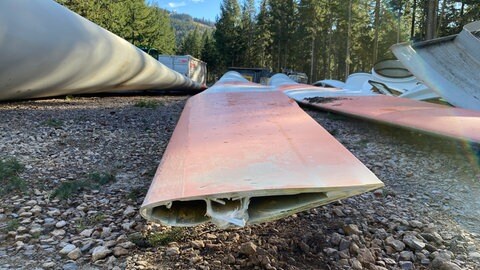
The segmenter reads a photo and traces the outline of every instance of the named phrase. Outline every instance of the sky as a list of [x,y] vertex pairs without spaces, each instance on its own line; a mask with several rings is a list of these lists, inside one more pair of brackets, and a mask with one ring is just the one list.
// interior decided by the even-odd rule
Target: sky
[[162,8],[179,13],[185,13],[190,15],[196,18],[204,18],[214,22],[216,18],[220,12],[220,6],[221,0],[152,0],[152,2],[156,3]]

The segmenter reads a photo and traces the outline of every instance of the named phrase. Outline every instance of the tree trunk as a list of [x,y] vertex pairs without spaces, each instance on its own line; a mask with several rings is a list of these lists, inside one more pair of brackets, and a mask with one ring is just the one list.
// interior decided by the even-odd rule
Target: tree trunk
[[348,11],[348,17],[347,36],[346,52],[345,65],[345,81],[346,81],[349,75],[350,69],[349,71],[350,65],[350,46],[351,30],[352,4],[352,0],[349,0]]
[[436,28],[437,6],[437,0],[428,0],[426,24],[426,35],[425,37],[427,41],[436,37],[435,32]]
[[415,32],[415,26],[416,14],[417,0],[414,0],[413,3],[412,11],[412,15],[411,32],[410,37],[413,41],[414,38]]
[[376,0],[375,9],[375,20],[374,24],[375,29],[374,36],[374,44],[373,53],[372,64],[374,64],[377,62],[378,52],[378,38],[380,23],[380,8],[381,2],[380,0]]

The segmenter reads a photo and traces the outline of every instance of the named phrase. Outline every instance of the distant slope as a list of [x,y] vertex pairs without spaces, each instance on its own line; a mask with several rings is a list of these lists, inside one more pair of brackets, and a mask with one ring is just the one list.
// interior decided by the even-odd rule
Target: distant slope
[[177,48],[179,45],[183,38],[191,31],[192,31],[197,27],[201,33],[207,30],[211,32],[214,28],[214,22],[209,21],[207,20],[194,18],[187,14],[170,13],[170,18],[171,24],[175,31],[176,40]]

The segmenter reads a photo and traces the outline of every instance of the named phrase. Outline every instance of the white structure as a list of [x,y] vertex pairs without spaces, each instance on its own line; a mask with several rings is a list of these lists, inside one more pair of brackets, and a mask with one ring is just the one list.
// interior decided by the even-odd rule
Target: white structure
[[184,88],[199,88],[200,86],[184,76],[169,69],[128,42],[51,0],[32,0],[28,1],[8,0],[0,0],[0,100],[35,98],[61,95],[133,90]]
[[409,43],[403,43],[394,45],[391,49],[396,56],[417,78],[421,80],[431,89],[450,103],[456,106],[468,109],[480,110],[480,42],[479,38],[480,28],[480,20],[466,25],[460,34],[413,44]]
[[192,56],[188,55],[176,56],[178,55],[160,55],[158,59],[160,62],[169,68],[182,74],[205,87],[206,83],[207,70],[206,63]]

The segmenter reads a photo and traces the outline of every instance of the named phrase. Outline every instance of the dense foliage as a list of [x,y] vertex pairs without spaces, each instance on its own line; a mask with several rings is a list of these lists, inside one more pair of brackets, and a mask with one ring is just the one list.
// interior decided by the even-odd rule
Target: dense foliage
[[171,25],[169,15],[166,11],[156,6],[147,5],[144,0],[58,0],[56,1],[67,7],[71,10],[105,28],[139,47],[156,48],[162,54],[174,54],[176,48],[174,31]]
[[480,19],[480,1],[476,0],[260,0],[257,7],[254,0],[222,0],[219,16],[213,28],[211,22],[201,19],[194,19],[190,15],[170,13],[142,0],[56,0],[83,16],[126,39],[134,45],[157,48],[161,54],[189,54],[207,62],[211,77],[219,77],[229,66],[248,67],[267,67],[278,73],[285,69],[306,72],[312,82],[324,78],[344,79],[352,72],[369,71],[377,61],[393,57],[389,49],[392,44],[412,40],[417,41],[459,33],[465,24]]
[[393,57],[388,47],[396,43],[411,40],[423,40],[458,33],[465,24],[480,18],[480,1],[468,0],[459,1],[449,0],[278,0],[261,0],[259,9],[252,9],[252,0],[243,0],[242,4],[236,0],[222,0],[221,13],[216,23],[215,40],[216,48],[221,58],[219,65],[223,71],[227,66],[268,67],[277,72],[288,69],[306,72],[312,81],[325,78],[344,79],[349,73],[370,70],[376,61]]

